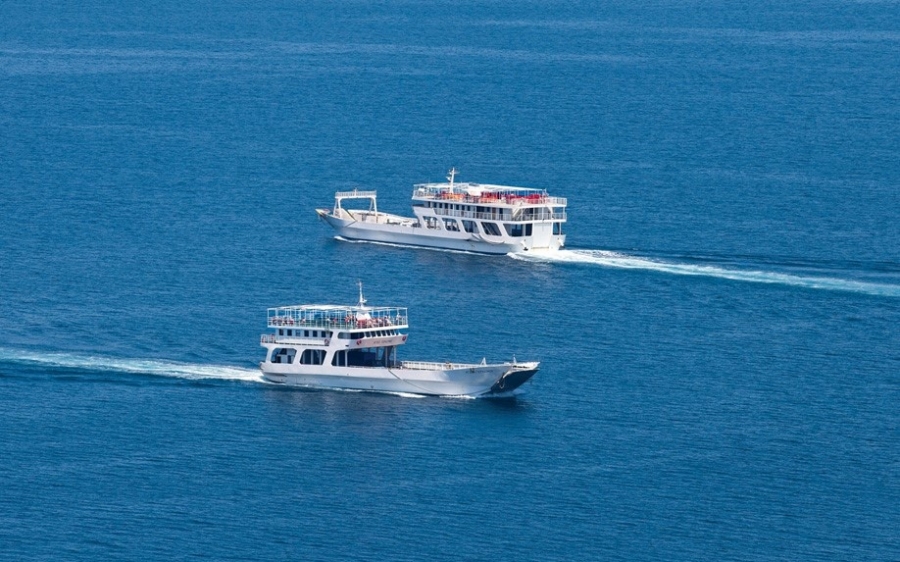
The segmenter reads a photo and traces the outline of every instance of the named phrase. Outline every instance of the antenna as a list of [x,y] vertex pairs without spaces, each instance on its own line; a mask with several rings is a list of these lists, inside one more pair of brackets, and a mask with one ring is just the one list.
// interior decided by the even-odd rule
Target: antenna
[[450,174],[447,178],[450,183],[450,189],[452,192],[454,185],[454,179],[457,172],[456,168],[452,167],[450,171],[448,173]]
[[363,295],[362,283],[361,280],[358,280],[357,284],[359,288],[359,301],[358,305],[361,309],[367,302]]

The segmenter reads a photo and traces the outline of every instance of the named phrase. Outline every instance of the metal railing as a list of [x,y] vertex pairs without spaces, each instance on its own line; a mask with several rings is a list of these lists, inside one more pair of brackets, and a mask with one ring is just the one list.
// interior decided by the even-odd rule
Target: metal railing
[[401,361],[399,368],[417,370],[435,370],[458,369],[481,367],[486,365],[480,364],[457,363],[447,362],[433,362],[411,361]]
[[388,327],[400,328],[406,327],[408,322],[407,309],[403,307],[351,307],[320,305],[299,305],[271,308],[267,309],[267,326],[303,329],[324,329],[328,330],[343,329],[362,329]]
[[516,217],[516,209],[497,209],[498,212],[490,213],[433,208],[436,215],[472,219],[511,222],[567,221],[566,212],[550,212],[545,209],[534,209],[534,212],[528,214],[528,208],[522,209]]
[[276,343],[314,345],[327,346],[330,340],[327,338],[310,338],[290,336],[284,336],[272,334],[262,334],[260,338],[260,344],[272,344]]
[[275,328],[316,329],[325,329],[329,330],[344,329],[367,329],[388,327],[396,329],[408,328],[407,317],[377,318],[362,320],[316,319],[312,320],[296,319],[292,317],[280,317],[268,317],[267,326]]
[[376,197],[378,191],[361,191],[356,190],[352,191],[336,192],[335,194],[335,198],[367,198]]
[[537,195],[491,194],[477,196],[459,192],[439,191],[431,191],[415,190],[412,195],[413,199],[454,202],[481,205],[495,205],[499,204],[512,205],[542,205],[567,206],[567,199],[543,194]]

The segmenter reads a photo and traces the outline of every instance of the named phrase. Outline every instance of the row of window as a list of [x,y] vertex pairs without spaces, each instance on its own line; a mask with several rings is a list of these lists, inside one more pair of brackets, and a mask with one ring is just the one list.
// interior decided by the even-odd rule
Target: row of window
[[[390,367],[396,362],[394,348],[382,348],[343,350],[336,352],[332,358],[332,366],[379,367]],[[304,365],[324,365],[326,350],[306,349],[300,355],[298,363]],[[271,362],[277,364],[294,364],[298,350],[290,348],[275,348],[272,353]]]
[[[333,336],[333,331],[317,330],[285,329],[281,328],[277,330],[279,336],[286,336],[312,338],[329,338]],[[355,332],[351,333],[345,332],[338,332],[338,339],[359,339],[365,337],[381,337],[394,336],[399,334],[398,330],[394,329],[388,330],[379,330],[364,332]]]
[[[506,231],[511,237],[531,236],[533,224],[503,224]],[[492,222],[484,221],[480,223],[484,234],[492,236],[501,236],[501,232],[497,224]],[[459,220],[451,218],[442,218],[443,229],[447,231],[456,232],[460,231]],[[478,233],[478,222],[469,220],[463,219],[461,221],[464,230],[469,233]],[[425,217],[426,227],[432,229],[441,229],[441,219],[434,217]]]
[[283,329],[278,329],[278,335],[283,336],[288,335],[286,336],[321,338],[327,338],[331,337],[332,333],[331,331],[317,330],[284,329]]
[[383,337],[399,335],[399,332],[395,329],[391,329],[389,330],[379,330],[364,332],[355,332],[351,333],[345,332],[338,332],[338,339],[350,339],[354,340],[363,338],[364,337]]
[[[300,356],[299,364],[310,365],[322,365],[324,362],[326,351],[321,349],[306,349]],[[290,348],[279,348],[273,350],[271,362],[278,364],[293,364],[296,357],[297,350]]]
[[337,351],[332,358],[332,365],[340,367],[342,366],[357,367],[391,367],[396,365],[396,355],[394,346],[387,348],[377,348],[357,349]]
[[[429,202],[425,206],[439,210],[436,214],[452,214],[456,216],[467,216],[475,218],[489,218],[497,220],[510,220],[513,209],[454,204],[446,203]],[[555,219],[565,219],[565,207],[556,207],[550,208],[542,207],[526,207],[515,212],[519,220],[527,221]]]

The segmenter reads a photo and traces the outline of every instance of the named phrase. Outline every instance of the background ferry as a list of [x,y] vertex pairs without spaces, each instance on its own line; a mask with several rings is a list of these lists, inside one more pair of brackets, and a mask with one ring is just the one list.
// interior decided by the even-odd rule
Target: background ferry
[[[455,182],[456,169],[450,169],[447,183],[427,183],[415,185],[412,197],[414,218],[378,212],[376,191],[357,191],[337,192],[333,209],[317,209],[317,214],[335,229],[341,238],[359,240],[494,254],[506,254],[537,250],[556,251],[563,247],[565,242],[562,225],[566,222],[566,198],[552,197],[544,190],[520,187]],[[368,200],[368,208],[360,210],[343,208],[346,200]]]

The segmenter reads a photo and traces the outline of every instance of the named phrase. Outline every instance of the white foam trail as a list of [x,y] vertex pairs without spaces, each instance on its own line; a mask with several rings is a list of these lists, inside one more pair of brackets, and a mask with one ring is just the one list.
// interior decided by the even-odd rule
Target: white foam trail
[[120,358],[63,353],[38,353],[5,349],[0,349],[0,361],[38,365],[63,368],[88,369],[95,371],[129,373],[171,377],[193,380],[213,379],[252,382],[265,382],[259,370],[231,366],[195,364],[146,359]]
[[807,288],[861,293],[881,296],[900,297],[900,285],[876,283],[831,277],[806,276],[772,271],[735,269],[713,266],[671,262],[601,250],[561,250],[557,252],[551,252],[520,254],[509,254],[512,258],[530,261],[536,261],[592,264],[607,267],[648,270],[680,275],[713,277],[746,282],[787,285]]

